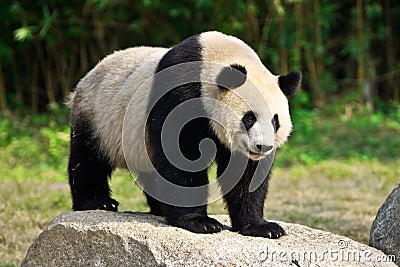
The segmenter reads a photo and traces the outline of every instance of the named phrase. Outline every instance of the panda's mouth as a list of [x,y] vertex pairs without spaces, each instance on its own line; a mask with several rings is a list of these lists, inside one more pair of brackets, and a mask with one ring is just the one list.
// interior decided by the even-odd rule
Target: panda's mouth
[[261,156],[264,154],[259,152],[254,152],[251,150],[248,151],[250,155],[257,156]]
[[254,160],[259,160],[265,157],[270,154],[273,150],[274,149],[270,149],[263,151],[255,151],[249,148],[247,151],[248,151],[249,158],[250,158]]
[[266,153],[255,152],[249,149],[248,151],[249,157],[250,159],[255,160],[259,160],[263,158],[265,155],[266,157]]
[[240,150],[242,154],[247,155],[250,159],[255,160],[259,160],[268,155],[269,153],[269,151],[261,151],[253,149],[252,148],[248,143],[244,142],[240,142],[239,150]]
[[252,157],[262,157],[263,153],[259,152],[256,152],[254,151],[250,148],[248,146],[245,142],[242,143],[243,149],[244,147],[246,151],[247,149],[247,153]]

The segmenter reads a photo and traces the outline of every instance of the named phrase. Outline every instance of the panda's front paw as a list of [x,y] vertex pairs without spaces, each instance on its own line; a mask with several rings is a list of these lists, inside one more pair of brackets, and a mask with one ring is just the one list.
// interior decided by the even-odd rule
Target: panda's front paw
[[264,223],[260,224],[249,224],[239,229],[239,233],[243,235],[260,237],[264,237],[274,239],[276,239],[286,234],[285,233],[284,229],[278,224],[273,222],[264,221]]
[[173,226],[179,227],[190,231],[196,233],[214,233],[219,232],[221,231],[223,227],[221,223],[220,223],[216,220],[207,216],[194,214],[188,214],[174,220],[169,220],[169,224]]
[[115,200],[111,198],[107,197],[103,197],[105,198],[87,199],[83,199],[75,201],[74,202],[73,208],[75,211],[88,210],[100,210],[113,211],[117,211],[119,203]]

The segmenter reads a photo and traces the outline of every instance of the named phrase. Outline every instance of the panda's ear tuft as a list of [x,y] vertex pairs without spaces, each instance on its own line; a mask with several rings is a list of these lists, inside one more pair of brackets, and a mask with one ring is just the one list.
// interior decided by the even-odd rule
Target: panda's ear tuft
[[230,67],[235,69],[241,72],[242,74],[247,75],[247,71],[245,67],[243,65],[235,64],[231,64]]
[[239,87],[244,84],[247,78],[247,71],[245,67],[241,65],[236,64],[232,64],[232,65],[222,68],[222,69],[217,78],[216,82],[219,88],[224,89],[234,89]]
[[302,73],[298,71],[294,71],[296,72],[290,72],[286,75],[278,77],[279,86],[282,91],[287,97],[291,97],[295,95],[300,86],[302,77]]

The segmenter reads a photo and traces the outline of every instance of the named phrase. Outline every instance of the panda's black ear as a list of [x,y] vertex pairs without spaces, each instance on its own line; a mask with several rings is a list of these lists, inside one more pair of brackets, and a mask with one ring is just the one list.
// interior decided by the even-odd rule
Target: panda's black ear
[[216,82],[219,88],[224,89],[234,89],[244,84],[247,78],[247,71],[245,67],[241,65],[235,64],[230,64],[232,65],[222,68],[222,69],[218,76],[216,80]]
[[291,97],[295,95],[300,86],[302,77],[302,73],[298,71],[294,71],[296,72],[289,72],[287,75],[283,76],[279,76],[278,80],[279,82],[279,86],[284,94],[288,97]]

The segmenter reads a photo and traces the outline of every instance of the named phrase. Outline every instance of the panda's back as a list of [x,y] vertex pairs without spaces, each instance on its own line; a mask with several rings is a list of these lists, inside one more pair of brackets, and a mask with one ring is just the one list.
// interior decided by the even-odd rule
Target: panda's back
[[[149,76],[153,73],[145,73],[139,69],[144,68],[149,69],[157,67],[147,62],[155,61],[159,60],[168,49],[156,47],[143,47],[136,47],[123,50],[117,51],[101,60],[77,85],[74,94],[78,94],[80,96],[79,100],[72,99],[72,102],[77,106],[80,104],[85,105],[83,110],[99,114],[98,111],[102,112],[104,109],[104,105],[100,110],[96,110],[96,103],[100,107],[103,103],[110,107],[110,98],[122,93],[124,89],[128,95],[127,87],[123,86],[131,74],[135,75],[137,71],[141,72],[138,77],[145,75]],[[132,87],[128,89],[134,90],[136,89]],[[103,102],[107,100],[107,104]]]
[[[131,100],[136,107],[137,113],[131,122],[136,126],[131,134],[138,140],[142,139],[141,135],[144,127],[144,117],[146,112],[147,106],[148,91],[140,91],[141,96],[133,97],[139,87],[155,73],[159,61],[168,50],[167,48],[151,47],[135,47],[115,52],[102,60],[79,82],[73,95],[70,101],[72,108],[71,120],[85,118],[89,120],[93,133],[93,137],[97,139],[100,145],[100,149],[109,160],[112,165],[116,167],[125,167],[121,136],[126,108]],[[144,148],[142,142],[135,144],[137,151],[143,151]],[[145,166],[145,164],[138,159],[139,163],[138,166]]]

